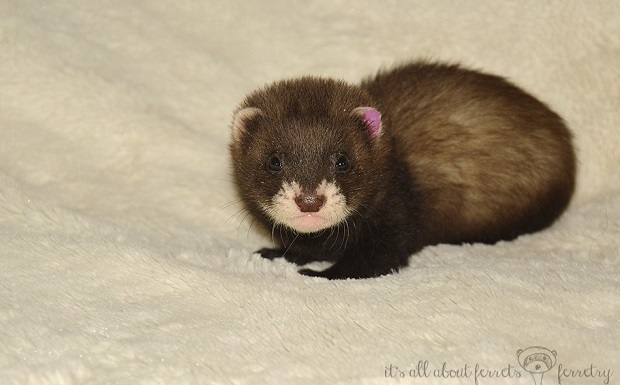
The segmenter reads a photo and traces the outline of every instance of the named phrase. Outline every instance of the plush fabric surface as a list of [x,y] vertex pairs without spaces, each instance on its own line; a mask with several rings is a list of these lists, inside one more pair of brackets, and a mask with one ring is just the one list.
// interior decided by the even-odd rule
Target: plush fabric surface
[[[620,7],[616,1],[366,1],[157,1],[4,0],[0,2],[0,375],[2,384],[395,384],[534,384],[619,384],[620,380]],[[432,246],[411,258],[411,266],[396,275],[361,281],[330,281],[299,276],[291,263],[263,260],[251,252],[271,242],[242,210],[232,186],[227,147],[232,111],[247,92],[269,81],[302,74],[334,76],[355,82],[384,66],[419,57],[451,61],[508,77],[556,109],[574,131],[579,160],[578,191],[567,213],[549,230],[495,245]],[[539,349],[523,369],[526,348]]]

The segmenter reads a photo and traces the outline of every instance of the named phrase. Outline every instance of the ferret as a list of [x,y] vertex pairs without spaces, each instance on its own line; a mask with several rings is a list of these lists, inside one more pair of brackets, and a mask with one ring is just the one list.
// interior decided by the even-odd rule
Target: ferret
[[460,65],[417,61],[381,71],[357,85],[334,79],[309,76],[275,82],[249,94],[234,113],[230,149],[234,179],[240,198],[251,215],[276,237],[280,247],[257,250],[266,259],[283,258],[300,266],[315,261],[330,261],[334,264],[322,271],[300,269],[301,274],[332,279],[376,277],[396,272],[407,265],[411,255],[432,244],[494,243],[543,229],[552,224],[569,204],[575,185],[575,157],[571,133],[560,116],[542,102],[501,77],[464,68]]

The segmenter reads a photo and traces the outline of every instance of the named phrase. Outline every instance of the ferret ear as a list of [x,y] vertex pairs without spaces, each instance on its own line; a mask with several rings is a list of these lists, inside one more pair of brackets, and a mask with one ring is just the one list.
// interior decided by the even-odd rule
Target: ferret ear
[[372,107],[358,107],[354,109],[353,108],[352,113],[360,117],[365,124],[367,128],[368,132],[372,138],[374,138],[382,135],[383,131],[382,132],[381,114],[378,110]]
[[262,115],[262,111],[258,108],[254,107],[246,107],[237,111],[234,116],[232,124],[232,135],[233,141],[237,141],[241,139],[248,131],[248,126],[253,120]]

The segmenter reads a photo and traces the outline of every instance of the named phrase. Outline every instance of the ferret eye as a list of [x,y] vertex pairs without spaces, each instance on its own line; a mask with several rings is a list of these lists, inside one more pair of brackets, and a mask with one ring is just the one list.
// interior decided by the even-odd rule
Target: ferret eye
[[278,173],[282,171],[282,164],[280,158],[276,155],[271,155],[267,162],[267,167],[268,171],[275,173]]
[[337,172],[341,172],[341,173],[350,171],[351,169],[351,163],[348,158],[344,155],[340,155],[334,165],[334,170]]

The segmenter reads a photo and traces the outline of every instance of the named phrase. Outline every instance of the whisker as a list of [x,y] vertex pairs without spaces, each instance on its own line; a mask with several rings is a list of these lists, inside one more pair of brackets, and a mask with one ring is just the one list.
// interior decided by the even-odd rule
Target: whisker
[[250,215],[248,211],[243,208],[238,210],[234,213],[228,217],[224,223],[224,225],[235,222],[236,221],[245,213],[245,214],[241,220],[240,225],[241,225],[247,216]]
[[246,239],[249,239],[249,235],[252,228],[256,222],[256,220],[250,213],[246,211],[245,215],[239,224],[238,230],[238,234],[240,234],[241,227],[243,223],[249,216],[251,220],[247,230],[246,237]]
[[218,213],[224,210],[237,204],[242,203],[242,201],[241,199],[238,199],[234,200],[219,206],[215,208],[212,212],[214,213]]
[[288,246],[285,250],[282,255],[282,257],[286,257],[285,256],[288,252],[296,240],[298,239],[299,233],[295,232],[295,237]]

